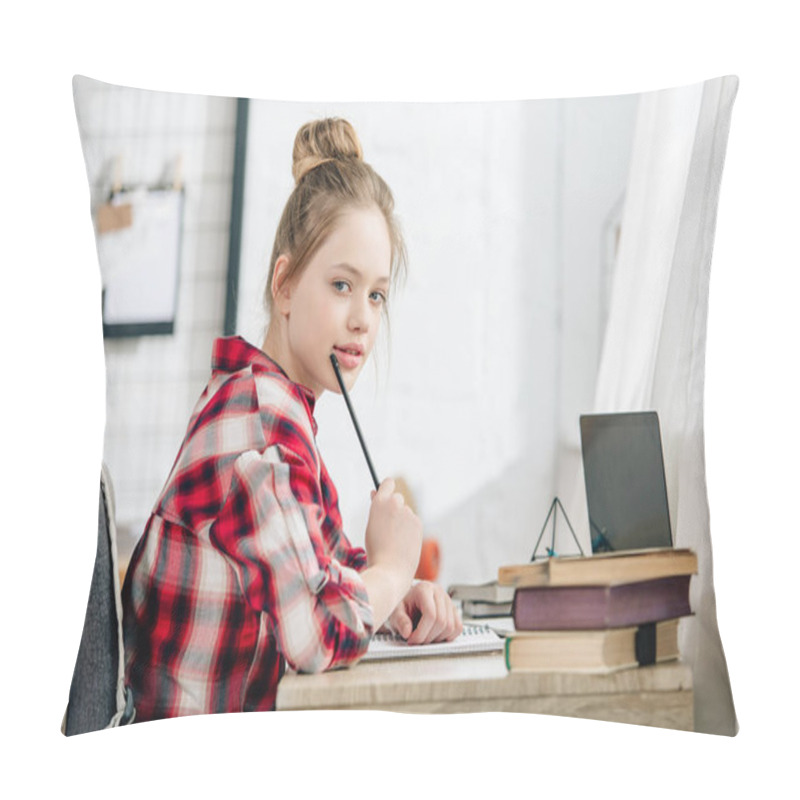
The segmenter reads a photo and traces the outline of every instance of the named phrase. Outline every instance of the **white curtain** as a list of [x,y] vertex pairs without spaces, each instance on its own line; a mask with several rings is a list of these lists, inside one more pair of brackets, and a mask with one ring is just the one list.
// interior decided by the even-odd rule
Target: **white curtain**
[[703,422],[704,374],[709,276],[719,188],[732,106],[739,80],[727,76],[693,86],[641,95],[620,240],[595,397],[595,412],[656,410],[660,418],[670,510],[675,546],[693,548],[698,554],[699,574],[692,579],[692,605],[696,617],[681,625],[681,648],[684,659],[692,666],[695,692],[695,726],[698,731],[733,735],[737,728],[727,668],[717,626],[705,470]]

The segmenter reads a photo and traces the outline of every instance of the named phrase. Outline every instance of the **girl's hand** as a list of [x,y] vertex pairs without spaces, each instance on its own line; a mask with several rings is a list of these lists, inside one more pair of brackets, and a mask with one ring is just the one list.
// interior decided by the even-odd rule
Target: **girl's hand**
[[419,562],[422,540],[422,525],[420,520],[406,504],[402,495],[395,491],[395,483],[390,477],[381,483],[377,492],[372,492],[372,500],[365,539],[365,546],[369,566],[376,566],[387,570],[396,575],[402,587],[395,597],[401,597],[411,583]]
[[393,611],[388,620],[388,625],[410,644],[418,644],[442,641],[449,641],[455,638],[461,633],[463,626],[459,615],[450,597],[441,586],[425,581],[420,581],[411,587],[403,599]]

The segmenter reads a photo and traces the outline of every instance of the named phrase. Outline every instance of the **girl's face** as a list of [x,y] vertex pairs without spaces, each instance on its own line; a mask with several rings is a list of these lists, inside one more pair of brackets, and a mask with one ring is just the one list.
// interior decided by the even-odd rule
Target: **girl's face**
[[390,282],[391,246],[385,219],[377,207],[347,211],[299,276],[280,289],[275,297],[275,309],[285,318],[287,335],[281,365],[294,381],[307,387],[318,397],[326,389],[340,391],[330,359],[331,352],[336,355],[346,388],[352,388],[374,345]]

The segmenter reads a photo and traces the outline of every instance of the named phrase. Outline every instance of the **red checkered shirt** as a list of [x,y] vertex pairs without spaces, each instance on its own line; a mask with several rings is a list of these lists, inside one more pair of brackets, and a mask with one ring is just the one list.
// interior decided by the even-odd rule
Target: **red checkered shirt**
[[373,629],[372,611],[359,571],[367,565],[364,549],[351,546],[342,530],[336,491],[316,448],[313,393],[291,381],[269,357],[237,336],[215,341],[211,379],[193,412],[183,444],[130,563],[123,588],[126,678],[133,691],[138,720],[202,713],[272,709],[285,663],[297,671],[314,672],[355,662],[365,652]]

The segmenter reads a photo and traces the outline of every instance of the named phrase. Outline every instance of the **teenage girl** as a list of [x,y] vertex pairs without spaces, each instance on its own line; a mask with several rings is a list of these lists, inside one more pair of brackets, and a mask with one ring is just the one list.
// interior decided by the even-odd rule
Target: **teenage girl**
[[303,125],[296,137],[293,156],[294,189],[281,216],[273,249],[265,301],[271,318],[260,350],[236,336],[215,341],[210,380],[194,411],[175,463],[131,560],[123,589],[126,678],[133,691],[138,721],[187,714],[274,709],[277,684],[286,666],[309,673],[354,663],[364,654],[372,633],[385,624],[412,643],[450,640],[461,632],[461,622],[447,594],[436,584],[412,581],[420,554],[423,528],[389,478],[373,493],[363,549],[352,545],[343,532],[336,491],[316,447],[315,403],[324,390],[340,391],[330,360],[335,352],[347,389],[352,388],[372,349],[393,281],[404,264],[404,249],[388,186],[362,158],[361,146],[350,123],[332,118]]

